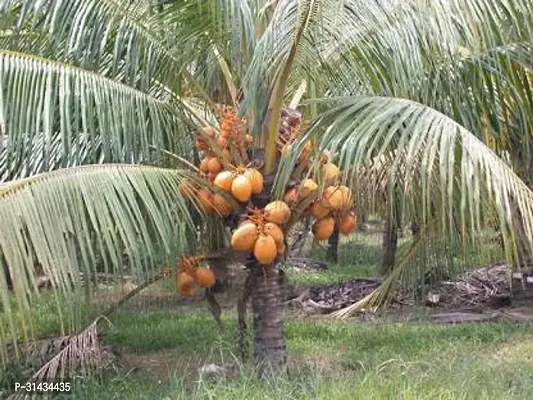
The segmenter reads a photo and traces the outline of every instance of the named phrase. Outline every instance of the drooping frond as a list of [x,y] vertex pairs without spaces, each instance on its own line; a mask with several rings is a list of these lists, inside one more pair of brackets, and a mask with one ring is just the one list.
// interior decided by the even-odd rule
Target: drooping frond
[[[44,272],[59,293],[68,294],[81,285],[81,273],[87,283],[98,271],[120,275],[127,274],[142,278],[160,271],[162,262],[173,262],[186,246],[186,232],[195,231],[189,210],[177,187],[187,173],[183,171],[140,166],[114,164],[65,169],[9,183],[0,187],[0,272],[0,292],[3,330],[1,336],[9,335],[14,341],[27,337],[32,300],[38,293],[35,279],[36,267]],[[13,289],[13,296],[8,289],[8,279]]]
[[[500,228],[506,245],[507,254],[510,259],[515,259],[519,240],[524,240],[528,251],[533,255],[533,193],[513,171],[510,167],[470,132],[450,118],[427,106],[403,99],[373,97],[345,99],[338,105],[321,116],[310,129],[307,137],[323,134],[318,148],[338,155],[339,166],[345,171],[344,179],[357,190],[364,181],[372,185],[363,189],[370,196],[377,191],[385,196],[378,197],[376,201],[386,201],[389,207],[400,202],[402,218],[407,221],[418,221],[422,226],[431,220],[432,231],[439,233],[443,238],[470,237],[483,227],[483,213],[488,207],[497,210]],[[281,185],[286,172],[284,164],[278,176]],[[385,161],[368,164],[368,160],[381,160]],[[362,178],[361,173],[369,174]]]
[[[66,167],[86,162],[140,162],[148,160],[150,145],[179,154],[190,154],[193,147],[193,142],[175,106],[137,90],[82,69],[28,55],[0,51],[0,136],[4,137],[3,142],[6,162],[0,174],[5,179],[17,178],[40,172],[50,171],[54,166]],[[99,147],[101,151],[81,156],[75,161],[76,149],[84,146],[93,150]],[[33,159],[40,159],[38,164]]]

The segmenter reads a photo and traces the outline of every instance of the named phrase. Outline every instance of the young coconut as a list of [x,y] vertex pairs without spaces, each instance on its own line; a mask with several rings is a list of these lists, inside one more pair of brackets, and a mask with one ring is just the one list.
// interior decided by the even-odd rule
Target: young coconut
[[326,182],[332,182],[337,178],[340,173],[340,171],[338,167],[331,163],[326,163],[328,164],[323,165],[322,170],[323,177]]
[[237,229],[233,234],[231,240],[231,245],[233,249],[237,251],[247,252],[253,250],[259,235],[257,227],[252,223],[246,223]]
[[297,203],[298,199],[298,189],[294,188],[291,188],[286,192],[284,196],[283,201],[289,205],[292,206]]
[[254,255],[260,264],[264,265],[268,265],[273,263],[276,258],[278,254],[278,249],[275,241],[273,237],[266,235],[261,235],[257,240],[254,247]]
[[329,239],[329,238],[333,233],[335,226],[335,220],[331,217],[325,217],[318,220],[313,224],[312,231],[315,239],[320,241]]
[[218,194],[214,194],[212,202],[213,202],[213,206],[214,210],[224,217],[230,215],[232,211],[232,207],[230,205],[223,196],[222,196]]
[[228,171],[223,171],[218,174],[217,175],[214,181],[214,185],[223,190],[229,193],[231,192],[232,184],[234,179],[233,174],[232,172]]
[[289,221],[291,214],[289,207],[285,202],[281,201],[274,201],[266,205],[264,211],[265,219],[269,222],[274,223],[278,225],[282,225]]
[[200,171],[206,174],[210,171],[208,163],[209,163],[209,158],[207,157],[201,160],[199,167]]
[[273,223],[269,222],[264,225],[264,230],[265,234],[272,237],[275,241],[278,248],[282,245],[284,244],[284,236],[283,232],[279,226]]
[[324,192],[322,198],[322,205],[327,208],[330,208],[336,210],[340,210],[343,205],[343,197],[344,199],[343,193],[338,186],[329,186]]
[[336,219],[336,226],[340,233],[346,235],[350,233],[356,228],[357,224],[357,220],[355,214],[352,212],[343,215]]
[[200,287],[205,288],[211,288],[215,283],[215,275],[212,270],[205,267],[198,267],[195,273],[195,278],[196,282]]
[[210,157],[212,158],[209,158],[207,165],[209,172],[214,173],[212,174],[217,174],[222,170],[222,166],[219,160],[215,157]]
[[263,190],[264,185],[264,181],[263,177],[261,173],[255,169],[251,168],[249,168],[244,172],[244,176],[248,178],[252,186],[252,193],[254,194],[258,194],[262,192]]
[[317,219],[319,219],[323,218],[328,215],[329,211],[329,210],[322,205],[320,201],[315,201],[312,205],[309,210],[309,214],[313,217]]
[[304,198],[308,196],[313,192],[318,189],[318,185],[311,179],[305,179],[301,184],[299,194],[300,198]]
[[200,189],[197,194],[197,196],[199,203],[200,209],[205,213],[209,213],[213,211],[213,195],[206,189]]
[[244,203],[249,201],[251,197],[252,193],[252,185],[250,181],[247,177],[243,175],[239,175],[233,180],[231,188],[231,192],[233,196],[239,201]]
[[177,278],[176,282],[177,284],[177,288],[179,292],[186,296],[191,296],[195,293],[194,286],[195,282],[193,277],[192,277],[188,274],[184,272],[181,272],[177,274]]

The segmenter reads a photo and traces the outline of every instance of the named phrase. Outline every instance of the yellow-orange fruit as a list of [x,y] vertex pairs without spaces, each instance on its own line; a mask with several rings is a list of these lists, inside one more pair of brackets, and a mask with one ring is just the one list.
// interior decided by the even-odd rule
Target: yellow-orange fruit
[[201,287],[204,288],[208,288],[212,287],[215,283],[215,275],[212,270],[205,267],[200,267],[196,269],[195,276],[196,283]]
[[234,197],[241,202],[247,202],[250,200],[252,193],[252,185],[250,181],[247,177],[243,175],[239,175],[233,180],[231,188],[231,192]]
[[283,232],[279,226],[273,223],[267,222],[264,226],[264,230],[265,234],[271,236],[275,241],[277,246],[280,247],[284,242],[284,236]]
[[322,205],[320,201],[315,201],[311,207],[309,211],[310,215],[317,219],[320,219],[328,215],[329,211],[329,210]]
[[340,171],[338,167],[331,163],[328,163],[322,166],[322,173],[325,181],[332,181],[336,179],[340,173]]
[[228,139],[221,136],[218,138],[217,139],[217,144],[220,148],[224,149],[227,145],[228,143]]
[[357,224],[357,220],[354,214],[355,213],[348,213],[344,215],[343,215],[336,220],[336,226],[340,233],[346,235],[353,231],[356,228]]
[[349,187],[345,186],[341,186],[340,185],[339,190],[341,193],[342,197],[341,208],[347,208],[351,207],[354,199],[352,190]]
[[327,208],[331,208],[337,210],[341,209],[343,205],[343,193],[338,186],[329,186],[324,192],[322,198],[322,205]]
[[184,272],[179,272],[181,273],[177,274],[177,278],[176,282],[177,284],[177,288],[179,292],[186,296],[191,296],[195,293],[194,286],[195,282],[193,277],[192,277],[188,274]]
[[285,194],[283,199],[285,203],[290,204],[296,203],[298,199],[298,190],[295,188],[291,188],[293,189],[289,189]]
[[274,201],[266,205],[264,212],[265,218],[268,222],[272,222],[278,225],[282,225],[288,222],[291,216],[291,212],[288,206],[285,202],[281,201]]
[[231,214],[232,210],[231,206],[230,205],[223,196],[219,195],[220,194],[215,194],[213,197],[213,206],[215,210],[216,211],[221,215],[225,217]]
[[278,255],[280,255],[284,254],[286,250],[286,246],[285,243],[282,243],[281,246],[278,246]]
[[213,197],[211,193],[207,190],[206,189],[202,189],[198,191],[197,196],[201,210],[205,213],[208,213],[213,211]]
[[216,134],[216,132],[212,127],[208,126],[207,126],[203,128],[203,133],[210,137],[214,138]]
[[320,162],[323,164],[327,164],[329,162],[330,156],[329,152],[325,151],[320,154]]
[[233,234],[231,240],[231,245],[234,250],[246,252],[254,249],[255,244],[258,239],[258,231],[257,227],[253,224],[245,224],[238,228]]
[[208,164],[209,162],[209,158],[205,157],[200,163],[199,167],[200,171],[204,173],[208,173],[210,171],[209,168]]
[[208,168],[209,172],[211,172],[217,174],[221,171],[222,167],[222,166],[219,160],[215,157],[211,157],[208,161]]
[[268,265],[272,263],[277,257],[278,251],[275,240],[271,236],[265,235],[259,237],[256,242],[254,248],[254,255],[260,264],[264,265]]
[[307,197],[307,196],[313,192],[318,189],[318,185],[311,179],[306,179],[301,183],[299,195],[303,198]]
[[234,180],[233,173],[229,171],[223,171],[219,173],[218,173],[214,181],[214,185],[223,190],[227,192],[231,192],[233,180]]
[[254,140],[252,135],[247,134],[245,137],[245,141],[248,146],[252,145]]
[[262,174],[258,171],[256,169],[250,168],[245,171],[244,176],[246,176],[249,180],[252,186],[252,193],[254,194],[258,194],[262,192],[263,190],[264,184],[264,180]]
[[324,217],[324,218],[317,220],[313,225],[312,229],[315,240],[327,240],[332,234],[334,230],[335,226],[335,220],[331,217]]

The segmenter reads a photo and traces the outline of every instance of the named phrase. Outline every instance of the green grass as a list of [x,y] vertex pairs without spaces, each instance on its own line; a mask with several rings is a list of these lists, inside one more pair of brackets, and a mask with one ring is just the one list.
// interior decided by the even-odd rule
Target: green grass
[[[286,323],[286,330],[291,369],[290,379],[270,384],[257,380],[249,368],[243,368],[236,377],[213,380],[200,379],[195,370],[205,362],[233,362],[235,327],[235,318],[226,317],[227,331],[220,335],[208,317],[193,314],[177,315],[170,312],[137,315],[132,312],[122,312],[114,318],[114,328],[106,333],[106,342],[119,348],[121,352],[141,355],[173,355],[165,373],[154,377],[132,374],[125,378],[110,377],[78,382],[76,389],[76,399],[90,399],[97,395],[99,399],[257,399],[435,399],[527,399],[533,396],[533,328],[531,324],[467,324],[455,326],[433,325],[426,320],[417,324],[397,323],[364,324],[349,322],[291,320]],[[183,364],[190,364],[188,369],[183,369]]]
[[[132,303],[112,316],[110,326],[103,326],[103,341],[121,354],[122,368],[102,372],[101,376],[88,379],[76,378],[74,399],[250,399],[331,399],[533,399],[533,324],[489,323],[446,326],[432,324],[419,310],[409,310],[417,319],[413,322],[395,322],[386,315],[378,316],[376,322],[366,323],[353,320],[345,322],[320,319],[288,319],[285,324],[290,370],[289,377],[282,381],[267,383],[256,378],[250,365],[243,365],[238,362],[236,345],[237,329],[234,311],[224,311],[224,331],[220,332],[205,306],[158,309],[143,306],[138,309]],[[324,285],[337,283],[358,277],[378,276],[380,257],[380,235],[357,234],[343,240],[339,253],[339,262],[322,273],[299,273],[288,269],[289,278],[301,285]],[[36,309],[42,332],[55,333],[60,327],[53,303],[48,299]],[[211,362],[236,364],[238,368],[231,376],[208,380],[198,375],[198,367]],[[486,248],[474,250],[470,265],[494,262],[500,255],[497,245],[487,243]],[[150,288],[150,294],[167,294],[174,291],[173,282],[167,279]],[[325,257],[325,249],[314,246],[310,257],[321,259]]]

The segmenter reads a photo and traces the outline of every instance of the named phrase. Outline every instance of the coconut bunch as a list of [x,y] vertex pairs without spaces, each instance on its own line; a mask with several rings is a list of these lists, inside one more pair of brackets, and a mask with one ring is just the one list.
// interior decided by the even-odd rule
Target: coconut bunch
[[196,142],[196,147],[203,153],[203,157],[200,163],[199,168],[201,172],[209,181],[213,182],[218,174],[223,168],[233,162],[241,164],[248,161],[247,149],[253,144],[253,136],[246,134],[245,122],[244,118],[237,122],[237,113],[234,108],[226,106],[217,106],[216,110],[218,115],[219,131],[209,126],[204,127],[197,135]]
[[204,288],[211,288],[215,283],[215,275],[208,265],[200,266],[200,263],[205,262],[205,257],[201,256],[192,256],[190,257],[180,257],[177,264],[178,266],[178,271],[176,275],[176,284],[179,292],[186,296],[193,296],[197,287]]
[[289,207],[284,201],[273,201],[265,206],[263,209],[253,209],[250,214],[239,226],[234,232],[231,239],[231,246],[235,251],[244,252],[253,252],[254,256],[259,263],[264,266],[268,266],[272,264],[278,256],[284,254],[286,250],[285,239],[283,231],[283,226],[291,219],[291,212]]

